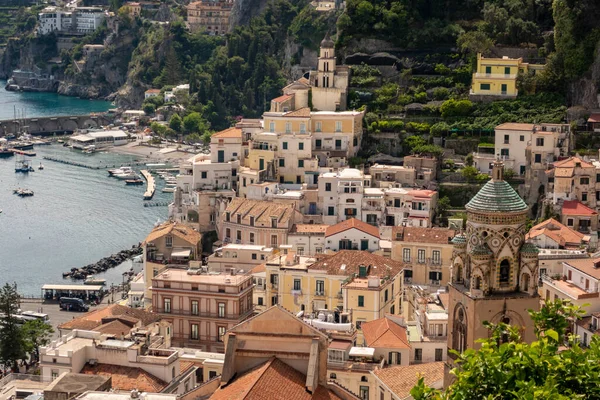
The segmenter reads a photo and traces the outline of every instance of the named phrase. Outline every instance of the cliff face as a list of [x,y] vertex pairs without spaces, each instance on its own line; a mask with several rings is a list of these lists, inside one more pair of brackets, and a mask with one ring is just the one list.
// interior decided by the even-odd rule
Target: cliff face
[[567,99],[569,104],[575,106],[582,106],[588,109],[597,109],[599,105],[598,95],[600,91],[600,42],[597,43],[595,52],[596,56],[587,73],[581,78],[569,83],[567,89]]
[[234,2],[234,3],[230,17],[230,30],[234,27],[240,25],[247,25],[250,21],[253,18],[260,15],[264,10],[268,4],[268,0],[238,0]]

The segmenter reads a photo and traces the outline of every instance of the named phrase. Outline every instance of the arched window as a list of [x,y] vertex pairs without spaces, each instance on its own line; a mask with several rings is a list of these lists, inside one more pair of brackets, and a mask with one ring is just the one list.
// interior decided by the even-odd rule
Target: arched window
[[337,377],[335,373],[331,373],[330,375],[330,379],[336,379]]
[[368,380],[367,376],[362,376],[361,378],[361,382],[368,382]]
[[521,291],[527,292],[529,288],[529,282],[530,278],[529,274],[525,273],[523,275],[522,273],[521,286]]
[[455,319],[453,333],[453,341],[452,345],[454,349],[461,353],[466,350],[467,336],[467,326],[466,315],[463,306],[459,304],[455,311]]
[[457,283],[461,283],[463,281],[462,272],[462,265],[458,264],[456,268],[455,276],[455,280]]
[[475,289],[477,290],[481,290],[481,277],[477,276],[475,279]]
[[[504,330],[501,336],[501,343],[505,343],[509,341],[509,334],[507,330]],[[506,317],[505,317],[502,319],[502,323],[509,325],[510,325],[510,318]]]
[[508,259],[504,259],[500,264],[499,271],[499,282],[502,284],[508,284],[510,279],[510,264]]

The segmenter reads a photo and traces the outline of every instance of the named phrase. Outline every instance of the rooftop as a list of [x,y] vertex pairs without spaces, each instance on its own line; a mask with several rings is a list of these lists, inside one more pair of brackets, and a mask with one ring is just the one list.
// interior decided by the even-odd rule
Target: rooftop
[[111,304],[109,306],[89,312],[79,317],[73,319],[58,326],[59,329],[68,330],[78,329],[81,330],[94,330],[104,324],[103,321],[107,318],[117,316],[125,316],[130,317],[140,322],[141,326],[145,326],[158,321],[161,319],[158,315],[140,309],[123,306],[116,304]]
[[526,123],[504,123],[495,127],[495,130],[504,130],[525,131],[530,131],[532,132],[535,126],[534,124]]
[[571,281],[555,280],[545,278],[544,280],[548,285],[552,286],[557,289],[561,292],[565,294],[574,299],[580,299],[595,298],[599,296],[598,292],[589,293],[572,282]]
[[456,234],[455,230],[446,228],[430,227],[432,228],[398,226],[393,228],[392,240],[415,243],[448,244]]
[[393,321],[386,317],[372,321],[363,323],[361,327],[367,347],[378,348],[410,349],[410,345],[407,336],[406,328],[399,325]]
[[179,238],[196,247],[201,240],[201,234],[192,228],[180,223],[168,221],[152,229],[150,234],[146,237],[145,241],[147,244],[167,235],[171,235]]
[[561,213],[564,217],[566,215],[581,216],[595,216],[599,214],[596,211],[585,205],[577,200],[565,200],[563,203]]
[[[232,215],[242,214],[242,218],[253,216],[255,220],[255,224],[258,223],[271,224],[271,218],[277,218],[279,223],[287,223],[293,215],[294,207],[292,204],[283,204],[266,201],[253,200],[242,198],[233,198],[224,213],[228,212]],[[230,221],[234,221],[233,217]]]
[[283,116],[288,117],[303,117],[307,118],[311,116],[311,112],[310,108],[306,107],[305,108],[301,108],[297,110],[291,111],[283,114]]
[[331,226],[324,224],[295,224],[292,228],[292,229],[290,233],[304,233],[325,234],[326,230]]
[[479,191],[467,204],[465,208],[469,211],[492,213],[519,212],[525,212],[529,207],[511,186],[505,180],[496,180],[492,179],[487,182]]
[[83,373],[67,373],[62,375],[47,387],[45,391],[54,392],[70,393],[72,397],[77,394],[92,390],[98,390],[102,388],[110,378],[106,376],[82,374]]
[[532,227],[526,236],[526,240],[533,239],[543,235],[554,241],[560,246],[566,248],[578,248],[584,243],[589,242],[590,237],[574,230],[564,225],[558,221],[552,218],[551,218],[537,225]]
[[373,374],[400,399],[409,398],[411,389],[415,386],[421,376],[424,380],[424,383],[429,386],[440,388],[444,375],[444,362],[435,362],[433,363],[418,364],[407,366],[398,366],[374,370]]
[[378,228],[374,226],[362,221],[355,218],[351,218],[328,227],[325,234],[326,237],[332,236],[350,229],[356,229],[374,237],[378,238],[380,237]]
[[156,393],[161,392],[168,384],[140,368],[129,367],[99,363],[93,366],[88,364],[84,366],[81,372],[83,374],[110,377],[112,378],[112,388],[116,390],[130,391],[135,389],[140,391]]
[[594,278],[600,279],[600,258],[588,258],[584,259],[572,259],[564,262],[569,266],[578,270]]
[[213,138],[220,139],[231,138],[242,139],[242,129],[240,128],[232,127],[216,133],[214,133],[211,137],[211,142]]
[[397,275],[404,267],[403,263],[365,251],[351,250],[341,250],[334,254],[324,256],[314,263],[308,266],[308,270],[326,270],[328,275],[339,275],[348,276],[359,273],[359,266],[371,266],[368,270],[368,275],[381,277]]
[[241,284],[245,281],[252,278],[247,275],[206,274],[188,274],[186,269],[172,268],[173,269],[168,269],[157,275],[152,279],[181,282],[220,285],[232,285],[237,286]]

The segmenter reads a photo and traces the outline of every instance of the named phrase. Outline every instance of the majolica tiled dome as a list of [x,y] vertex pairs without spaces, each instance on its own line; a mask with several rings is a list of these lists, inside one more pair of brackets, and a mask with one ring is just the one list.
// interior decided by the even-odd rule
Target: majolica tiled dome
[[539,253],[539,249],[534,244],[530,243],[524,243],[521,248],[520,251],[522,253],[538,254]]
[[508,183],[503,180],[496,180],[492,179],[486,183],[474,197],[467,203],[466,208],[469,211],[492,213],[509,213],[526,211],[528,207],[524,201]]
[[460,235],[456,235],[450,242],[456,245],[466,244],[466,237],[462,234],[458,234]]
[[471,254],[474,255],[484,256],[493,254],[492,252],[487,245],[483,244],[478,244],[471,249]]

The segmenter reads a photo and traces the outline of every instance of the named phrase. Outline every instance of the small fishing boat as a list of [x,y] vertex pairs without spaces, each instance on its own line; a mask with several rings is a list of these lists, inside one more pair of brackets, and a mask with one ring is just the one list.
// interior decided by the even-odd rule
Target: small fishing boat
[[106,283],[106,279],[99,278],[95,278],[95,277],[91,275],[87,277],[84,282],[85,285],[105,285]]
[[176,188],[172,187],[166,187],[162,189],[162,192],[165,193],[174,193]]
[[125,181],[126,185],[140,185],[144,184],[144,180],[140,179],[128,179],[126,180]]
[[27,189],[18,188],[13,190],[13,193],[16,194],[21,197],[29,197],[34,195],[34,193],[32,190],[28,189]]

